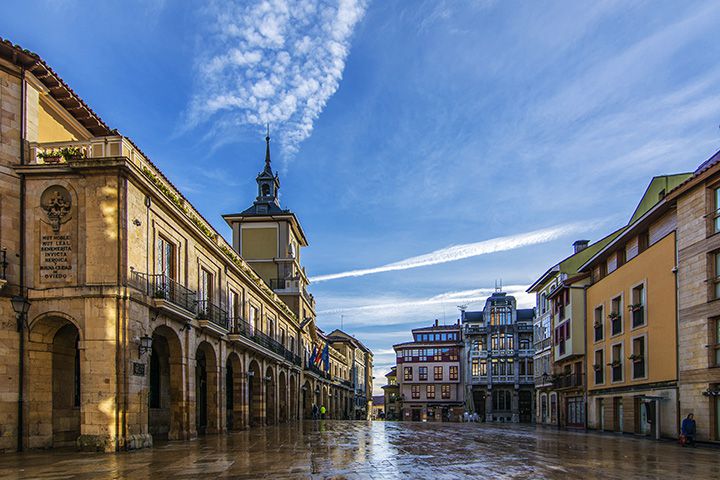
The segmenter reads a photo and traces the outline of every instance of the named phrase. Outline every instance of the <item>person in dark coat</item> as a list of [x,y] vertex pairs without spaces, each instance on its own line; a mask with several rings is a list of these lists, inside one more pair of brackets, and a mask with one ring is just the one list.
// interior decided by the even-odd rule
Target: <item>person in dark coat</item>
[[695,442],[694,438],[696,434],[696,423],[694,419],[694,415],[691,413],[682,421],[681,428],[681,434],[685,436],[686,440],[686,443],[694,447],[695,447]]

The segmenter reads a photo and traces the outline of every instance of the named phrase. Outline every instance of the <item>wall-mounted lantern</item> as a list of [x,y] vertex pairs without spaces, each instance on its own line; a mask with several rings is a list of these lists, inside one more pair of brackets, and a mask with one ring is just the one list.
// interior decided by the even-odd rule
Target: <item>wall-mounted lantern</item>
[[139,354],[142,355],[146,353],[150,353],[152,350],[152,337],[145,335],[139,338]]

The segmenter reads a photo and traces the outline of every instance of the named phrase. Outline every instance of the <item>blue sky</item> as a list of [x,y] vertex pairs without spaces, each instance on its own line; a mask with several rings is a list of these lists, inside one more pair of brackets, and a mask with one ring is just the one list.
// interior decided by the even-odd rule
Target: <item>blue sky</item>
[[[256,196],[254,178],[262,166],[264,122],[272,126],[274,167],[280,171],[282,204],[298,214],[312,245],[302,253],[308,272],[315,277],[346,272],[355,274],[313,283],[321,327],[329,331],[340,324],[375,350],[378,384],[393,361],[390,345],[409,338],[409,329],[434,320],[454,322],[461,302],[478,309],[498,278],[512,292],[520,292],[549,266],[566,256],[577,238],[596,239],[627,221],[652,175],[691,171],[720,145],[720,44],[717,40],[720,6],[714,1],[560,1],[556,2],[295,0],[227,2],[11,0],[4,3],[0,35],[40,54],[108,124],[134,140],[227,239],[230,234],[219,215],[244,210]],[[363,275],[354,271],[395,264]],[[521,305],[529,306],[529,296],[518,293]]]

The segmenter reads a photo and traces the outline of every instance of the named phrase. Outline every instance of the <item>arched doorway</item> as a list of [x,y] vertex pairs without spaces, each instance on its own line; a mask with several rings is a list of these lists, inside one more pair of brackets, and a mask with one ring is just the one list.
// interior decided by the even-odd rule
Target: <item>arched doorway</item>
[[275,376],[272,367],[268,367],[266,371],[266,375],[265,379],[266,383],[266,425],[272,425],[277,422],[276,413],[276,393],[275,391],[276,387]]
[[183,437],[182,403],[183,397],[182,348],[177,334],[169,327],[163,325],[156,328],[153,333],[152,348],[149,364],[148,423],[149,432],[155,440],[179,439]]
[[297,377],[292,374],[289,377],[289,388],[290,392],[289,409],[288,419],[292,421],[297,419],[298,406],[297,393]]
[[81,417],[82,393],[81,370],[84,364],[83,353],[80,349],[80,334],[76,325],[67,319],[60,316],[43,318],[33,323],[29,333],[28,351],[28,423],[34,427],[30,432],[29,447],[51,447],[74,446],[77,439],[81,434]]
[[283,423],[287,422],[288,418],[287,379],[285,372],[281,371],[278,376],[278,387],[279,409],[279,422]]
[[229,430],[235,430],[243,428],[243,395],[242,368],[241,360],[237,354],[233,352],[228,357],[226,364],[225,393],[226,397],[226,428]]
[[312,386],[310,382],[306,380],[302,388],[302,394],[303,398],[302,403],[302,409],[303,415],[305,419],[312,419],[312,407],[313,403],[312,396],[313,398]]
[[208,342],[201,342],[196,351],[195,373],[196,399],[196,426],[198,434],[214,433],[218,432],[217,417],[218,408],[217,395],[217,366],[214,349]]
[[263,414],[262,393],[262,381],[260,368],[257,362],[254,360],[250,362],[248,373],[248,398],[250,403],[249,416],[251,426],[258,426],[263,425],[264,418]]

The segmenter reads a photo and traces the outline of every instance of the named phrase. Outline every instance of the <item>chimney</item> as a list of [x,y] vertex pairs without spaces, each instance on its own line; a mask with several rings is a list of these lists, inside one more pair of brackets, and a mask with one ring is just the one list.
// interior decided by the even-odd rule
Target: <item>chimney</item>
[[433,325],[437,327],[439,323],[439,320],[437,319],[435,319],[435,324]]
[[589,244],[589,240],[578,240],[573,243],[574,253],[577,253],[587,248]]

